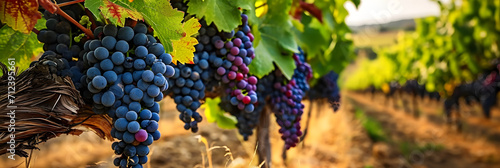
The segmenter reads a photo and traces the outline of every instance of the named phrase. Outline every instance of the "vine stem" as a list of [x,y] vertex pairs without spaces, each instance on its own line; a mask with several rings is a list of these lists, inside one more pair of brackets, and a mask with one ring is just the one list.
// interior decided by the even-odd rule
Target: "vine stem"
[[38,30],[35,28],[33,28],[32,31],[33,32],[38,35],[39,34],[39,30]]
[[312,98],[309,98],[309,105],[307,117],[306,124],[303,134],[300,138],[300,142],[302,142],[302,146],[304,147],[305,146],[305,142],[304,141],[306,136],[308,132],[308,130],[310,123],[311,115],[313,106],[313,102]]
[[58,7],[62,7],[78,3],[86,1],[84,0],[73,0],[75,1],[66,2],[58,4],[57,3]]
[[[84,27],[71,17],[60,8],[60,7],[49,0],[40,0],[39,2],[42,7],[52,13],[56,13],[62,16],[69,21],[75,25],[85,33],[90,39],[94,39],[94,35],[93,35],[92,31]],[[76,0],[78,1],[80,0]]]
[[57,9],[56,13],[62,16],[75,25],[79,28],[86,34],[91,38],[89,39],[94,39],[94,35],[93,35],[92,31],[91,31],[88,29],[84,27],[71,17],[62,10],[61,9],[58,5],[57,7]]
[[256,7],[255,9],[258,9],[267,5],[267,3],[265,3],[261,4],[261,5]]
[[260,116],[259,122],[257,128],[257,151],[258,155],[259,163],[264,163],[263,168],[270,168],[271,166],[271,148],[269,132],[270,124],[270,116],[271,114],[269,108],[266,106],[263,110]]

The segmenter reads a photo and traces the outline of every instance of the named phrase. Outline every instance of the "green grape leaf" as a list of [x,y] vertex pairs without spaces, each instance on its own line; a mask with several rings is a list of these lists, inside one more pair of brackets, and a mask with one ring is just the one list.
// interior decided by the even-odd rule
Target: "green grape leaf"
[[259,40],[260,44],[255,48],[255,57],[249,66],[249,69],[251,74],[256,76],[259,78],[261,78],[268,74],[272,71],[274,70],[273,60],[272,56],[275,55],[280,55],[280,52],[276,43],[271,42],[271,44],[266,44],[270,42],[266,41]]
[[254,33],[256,43],[255,53],[256,51],[256,56],[250,65],[250,72],[258,77],[262,77],[274,70],[273,62],[275,62],[278,67],[287,78],[291,79],[295,68],[295,64],[291,54],[287,54],[283,55],[282,53],[287,53],[291,52],[298,53],[298,47],[292,29],[293,27],[288,14],[291,4],[291,2],[283,0],[278,0],[274,1],[268,1],[269,9],[257,31],[259,33]]
[[328,33],[324,31],[324,27],[318,27],[320,28],[313,27],[314,25],[310,22],[317,22],[321,25],[317,19],[312,20],[314,19],[310,16],[304,15],[302,17],[302,27],[303,31],[299,30],[299,27],[295,26],[294,32],[297,39],[297,43],[301,46],[304,51],[307,51],[308,58],[313,58],[317,56],[323,56],[325,50],[329,47],[331,40],[331,35],[324,35]]
[[274,70],[273,62],[275,62],[287,79],[291,79],[292,76],[296,67],[296,66],[291,54],[283,55],[281,52],[280,47],[276,41],[267,36],[263,35],[261,37],[260,44],[255,48],[256,56],[255,58],[249,66],[250,72],[251,74],[255,75],[260,78],[268,74]]
[[358,8],[361,2],[361,0],[352,0],[352,1],[356,7],[357,8]]
[[207,24],[214,23],[218,29],[224,31],[229,32],[233,30],[242,24],[240,15],[241,15],[239,8],[246,9],[251,9],[253,5],[252,2],[254,1],[246,0],[190,0],[187,5],[189,7],[187,12],[195,15],[199,18],[205,18]]
[[268,1],[269,8],[268,12],[263,19],[264,19],[261,24],[259,30],[262,36],[266,35],[267,36],[276,41],[285,49],[293,52],[298,53],[298,46],[294,38],[292,31],[293,26],[290,20],[292,18],[288,15],[291,5],[291,1],[281,0]]
[[97,19],[100,14],[99,8],[104,5],[104,1],[102,0],[87,0],[84,3],[84,5]]
[[[21,71],[28,68],[31,61],[35,59],[39,54],[43,52],[43,44],[37,41],[37,35],[33,32],[27,34],[17,31],[13,29],[8,25],[4,25],[0,30],[0,53],[4,53],[0,58],[0,62],[7,64],[9,59],[15,59],[16,64],[15,66],[20,68]],[[45,27],[45,19],[39,19],[34,27],[39,30],[46,28]]]
[[[159,39],[165,48],[166,52],[173,52],[172,40],[178,40],[183,37],[183,33],[185,33],[182,26],[182,22],[184,14],[182,12],[172,8],[169,1],[143,0],[135,0],[131,2],[128,0],[109,0],[113,3],[129,10],[136,11],[141,14],[144,19],[154,30],[155,34]],[[86,0],[85,5],[94,15],[99,15],[100,12],[99,8],[105,4],[100,0]],[[180,55],[177,57],[185,57],[192,58],[193,54],[192,53],[188,55]],[[179,46],[182,47],[191,47],[189,46]]]
[[222,110],[219,106],[219,104],[221,101],[220,97],[218,97],[213,99],[211,98],[206,98],[205,102],[206,103],[201,106],[205,109],[205,115],[207,119],[208,122],[216,122],[218,126],[219,127],[225,129],[232,129],[236,128],[237,121],[236,117],[230,115]]
[[243,11],[245,12],[243,13],[247,14],[249,23],[250,25],[255,26],[261,23],[260,22],[259,18],[256,15],[256,10],[255,6],[256,0],[249,0],[250,3],[248,5],[250,6],[246,6],[242,9],[247,9]]
[[341,71],[350,63],[352,55],[353,55],[352,51],[353,43],[352,41],[338,41],[330,55],[326,57],[326,62],[324,63],[331,63],[329,64],[334,66],[332,67],[334,71],[339,72]]

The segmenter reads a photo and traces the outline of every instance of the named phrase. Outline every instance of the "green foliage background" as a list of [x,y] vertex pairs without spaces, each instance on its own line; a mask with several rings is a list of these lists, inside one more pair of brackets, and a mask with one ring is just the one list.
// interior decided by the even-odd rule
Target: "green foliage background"
[[461,1],[460,6],[456,1],[446,4],[437,1],[441,9],[441,15],[437,17],[428,17],[416,20],[416,31],[408,33],[401,33],[395,46],[377,49],[378,58],[374,60],[363,60],[356,71],[350,74],[343,74],[345,80],[342,85],[350,89],[362,89],[372,86],[379,88],[385,83],[396,80],[402,84],[410,79],[416,79],[426,86],[427,91],[438,91],[445,94],[445,84],[454,85],[474,80],[484,71],[495,67],[500,57],[500,1],[492,1],[472,0],[470,1]]

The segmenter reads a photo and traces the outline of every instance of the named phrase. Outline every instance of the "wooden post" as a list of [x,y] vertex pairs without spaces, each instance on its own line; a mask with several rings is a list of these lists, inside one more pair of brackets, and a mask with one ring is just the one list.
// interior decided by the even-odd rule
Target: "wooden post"
[[257,152],[259,160],[259,164],[264,163],[263,168],[270,168],[271,166],[271,147],[269,134],[270,120],[270,116],[271,114],[269,108],[266,106],[260,115],[259,123],[257,127],[257,140],[256,144],[258,145],[257,148]]

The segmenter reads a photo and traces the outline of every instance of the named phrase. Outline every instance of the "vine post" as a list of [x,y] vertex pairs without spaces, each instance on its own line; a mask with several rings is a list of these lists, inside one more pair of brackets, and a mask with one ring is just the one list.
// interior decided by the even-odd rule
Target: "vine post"
[[271,166],[271,147],[269,134],[270,122],[270,116],[271,114],[269,108],[266,106],[263,110],[260,116],[259,123],[257,127],[257,137],[256,141],[257,147],[257,152],[259,159],[259,163],[264,163],[263,168],[270,168]]

